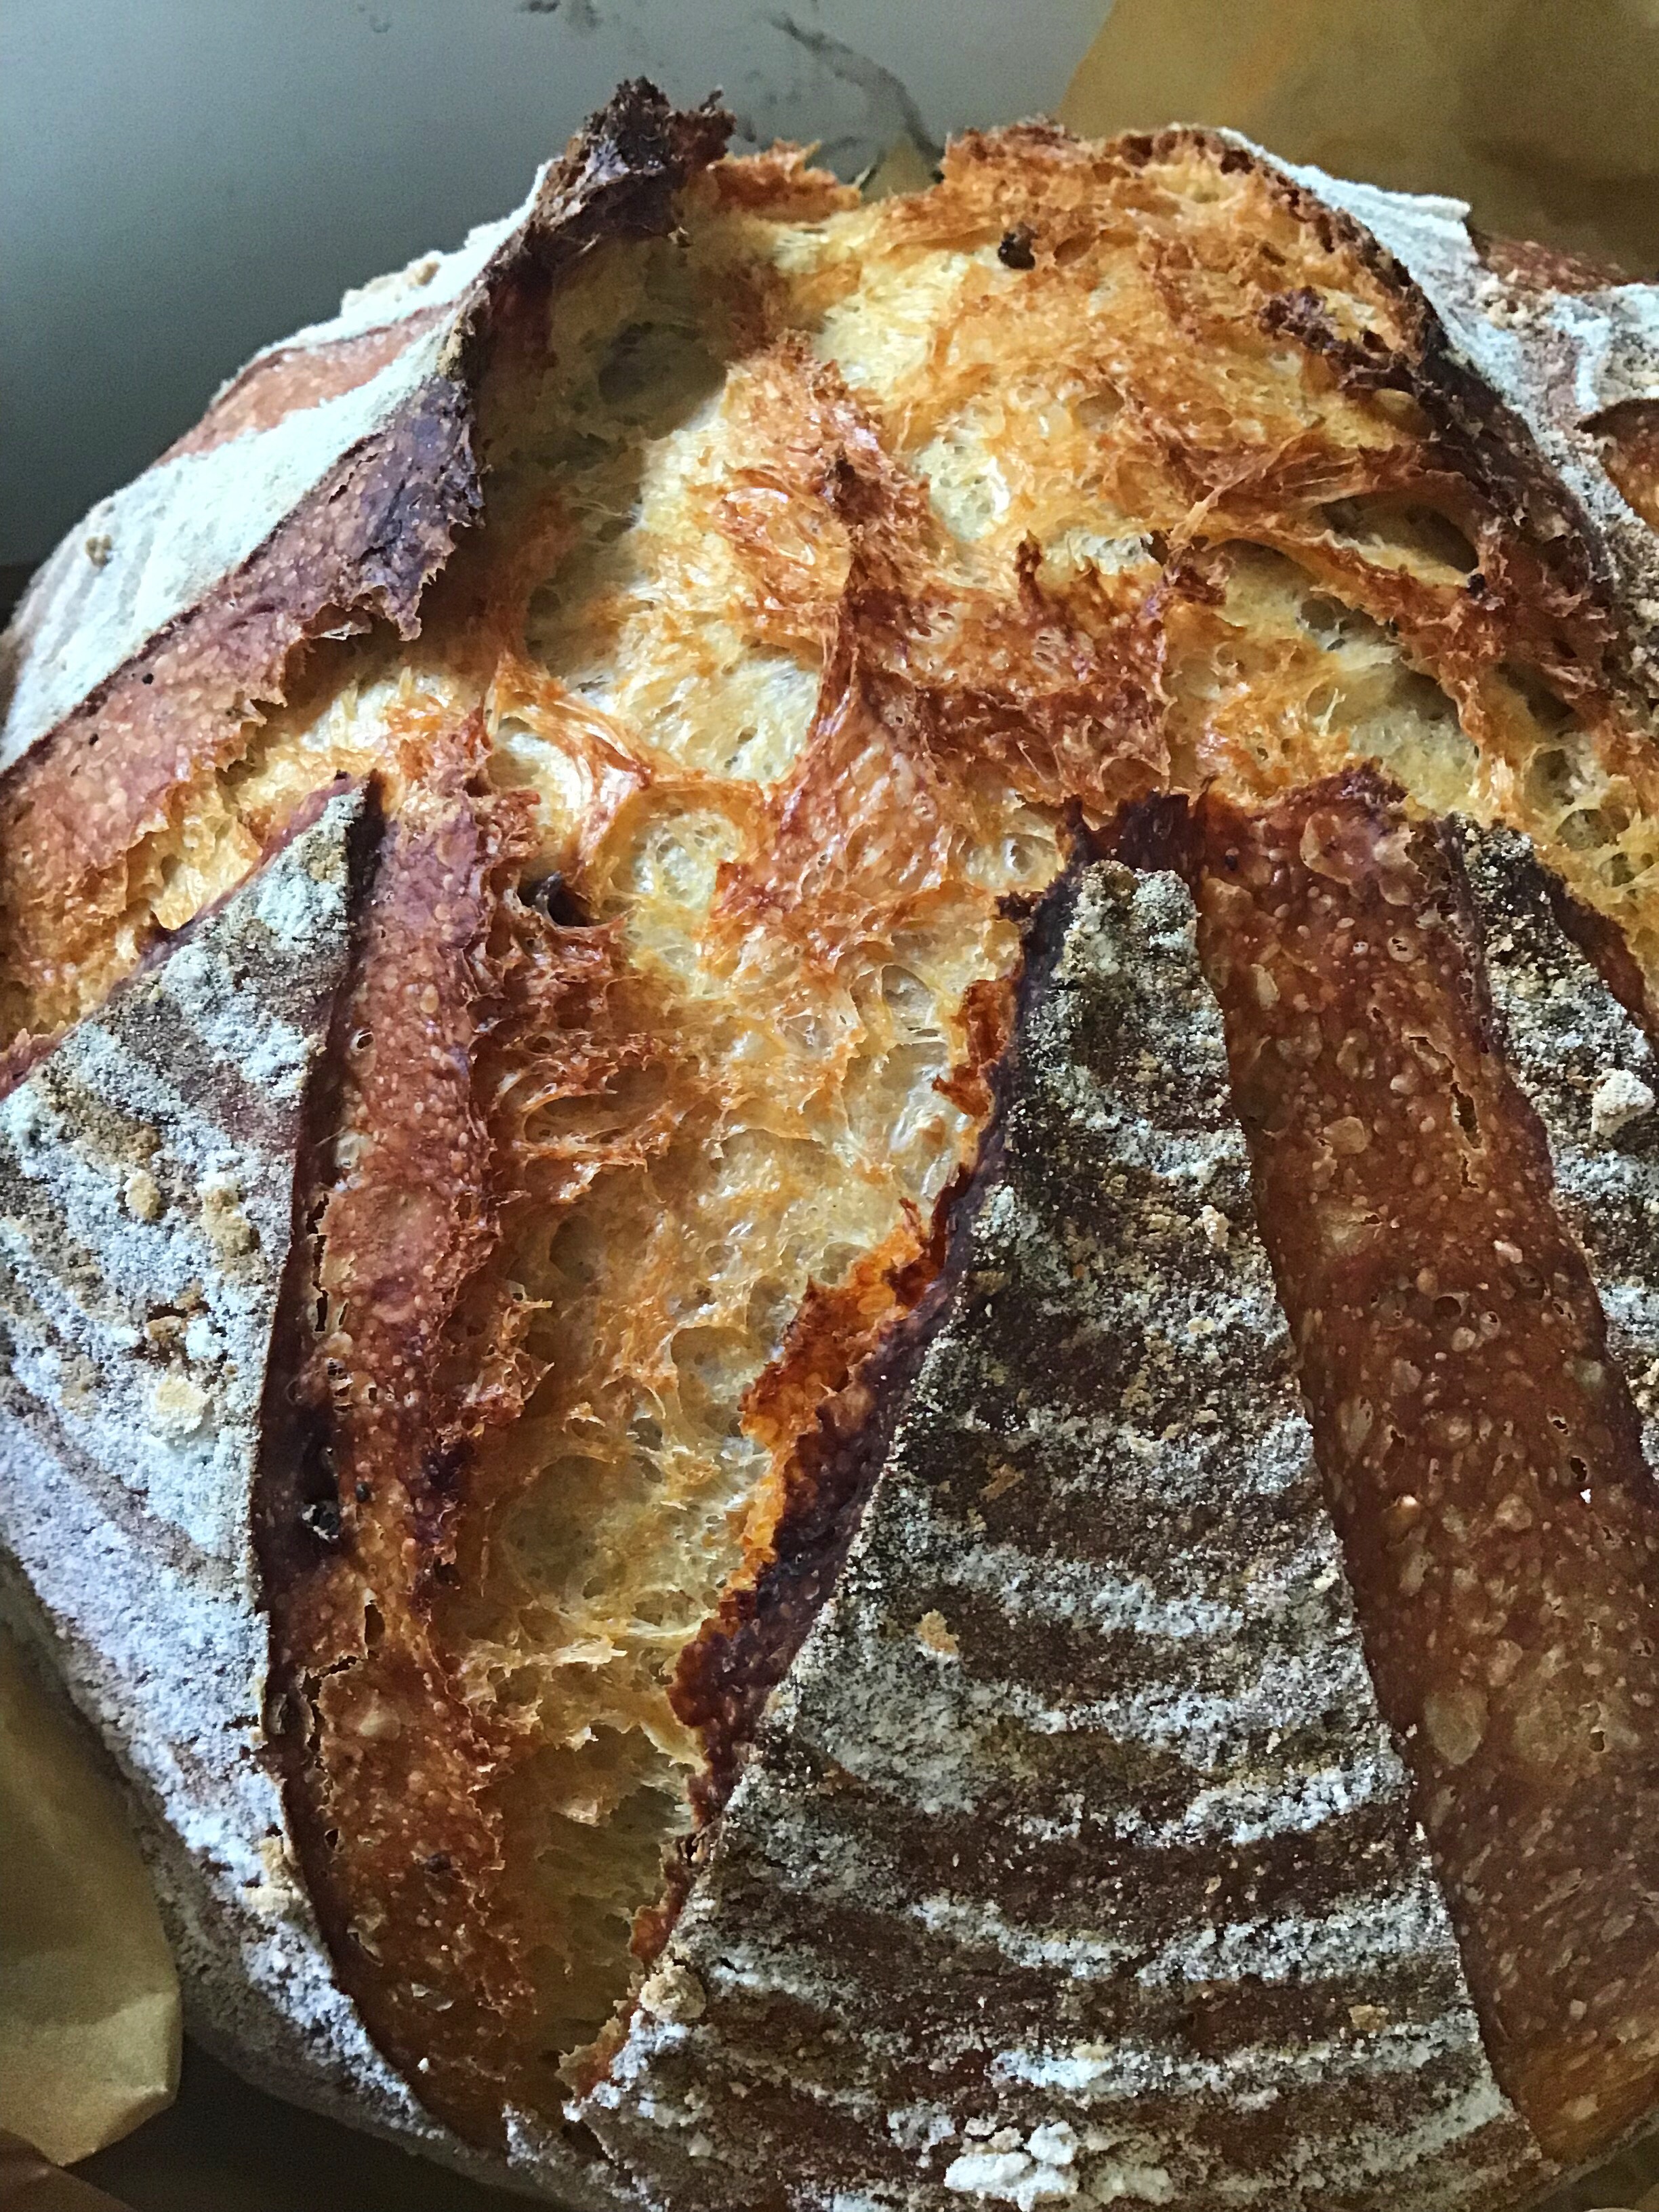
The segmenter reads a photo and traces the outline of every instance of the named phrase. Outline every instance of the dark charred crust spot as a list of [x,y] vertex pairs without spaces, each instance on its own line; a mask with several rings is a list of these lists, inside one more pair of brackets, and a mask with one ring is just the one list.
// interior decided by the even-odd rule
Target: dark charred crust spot
[[529,898],[535,908],[558,927],[568,929],[589,927],[592,919],[566,878],[556,871],[542,877],[530,890]]
[[673,227],[673,199],[688,180],[721,156],[735,121],[714,97],[696,110],[677,110],[649,81],[640,78],[621,85],[605,107],[574,139],[550,178],[539,210],[522,244],[522,260],[545,280],[601,237],[665,235]]
[[1182,793],[1158,793],[1122,809],[1099,841],[1101,849],[1128,866],[1145,871],[1167,870],[1184,877],[1189,872],[1192,855],[1193,824],[1189,802]]
[[340,1543],[343,1533],[343,1520],[341,1510],[337,1499],[322,1497],[301,1506],[300,1516],[301,1522],[320,1543],[331,1547]]
[[1324,298],[1312,287],[1302,287],[1271,298],[1259,312],[1262,327],[1270,336],[1291,338],[1328,362],[1346,385],[1353,389],[1413,389],[1412,364],[1390,352],[1378,333],[1367,329],[1358,340],[1342,337],[1337,331]]

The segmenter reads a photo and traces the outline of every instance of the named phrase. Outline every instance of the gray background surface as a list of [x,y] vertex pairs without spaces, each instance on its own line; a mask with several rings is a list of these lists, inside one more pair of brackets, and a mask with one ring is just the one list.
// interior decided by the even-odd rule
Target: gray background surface
[[546,157],[622,77],[645,72],[686,102],[722,87],[746,143],[816,138],[842,173],[855,174],[906,131],[936,144],[951,131],[1050,109],[1108,9],[1109,0],[0,0],[0,564],[33,566],[93,501],[126,480],[198,417],[212,392],[258,345],[333,311],[342,290],[511,209]]

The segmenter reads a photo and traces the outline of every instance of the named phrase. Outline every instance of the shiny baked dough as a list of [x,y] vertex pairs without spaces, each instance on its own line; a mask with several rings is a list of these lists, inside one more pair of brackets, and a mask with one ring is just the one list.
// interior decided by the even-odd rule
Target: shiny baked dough
[[[1209,787],[1245,805],[1370,759],[1424,808],[1508,822],[1659,972],[1652,754],[1616,673],[1607,619],[1528,539],[1524,494],[1401,367],[1422,354],[1421,311],[1353,231],[1245,158],[1189,136],[1093,149],[1036,127],[962,141],[932,191],[866,204],[787,152],[715,167],[688,192],[674,238],[599,246],[555,293],[545,343],[504,347],[485,386],[486,521],[428,594],[420,641],[326,646],[288,705],[247,726],[238,759],[179,792],[173,829],[147,842],[49,963],[21,933],[6,950],[14,1019],[46,1031],[94,1003],[149,941],[236,880],[301,797],[335,773],[380,773],[396,822],[434,774],[433,732],[481,716],[457,793],[512,812],[487,870],[514,945],[491,972],[542,975],[582,1042],[528,1028],[476,1098],[501,1229],[469,1312],[494,1314],[512,1387],[457,1419],[470,1458],[419,1632],[478,1749],[467,1834],[428,1860],[473,1853],[474,1948],[436,1942],[433,1905],[376,1923],[368,1980],[420,1986],[376,2031],[475,2134],[505,2099],[556,2114],[566,2075],[627,1996],[669,1852],[692,1826],[708,1743],[687,1718],[684,1655],[767,1559],[800,1438],[928,1273],[937,1213],[976,1149],[1023,914],[1062,866],[1068,815],[1097,827],[1148,790]],[[330,1690],[304,1778],[321,1835],[343,1790],[392,1789],[372,1638]],[[462,2067],[419,2024],[465,2001],[498,2047]],[[370,1863],[310,1869],[349,1926]],[[599,980],[562,998],[578,954]],[[513,1984],[495,2004],[485,1957]]]

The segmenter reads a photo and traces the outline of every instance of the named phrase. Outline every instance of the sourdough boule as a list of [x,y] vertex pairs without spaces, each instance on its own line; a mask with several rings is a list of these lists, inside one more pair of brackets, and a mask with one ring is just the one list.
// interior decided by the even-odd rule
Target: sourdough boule
[[1195,130],[1089,146],[1041,124],[959,140],[930,190],[866,204],[793,148],[726,158],[726,119],[629,86],[542,176],[520,212],[255,358],[190,435],[58,549],[9,632],[0,831],[0,983],[10,1087],[0,1105],[0,1528],[10,1595],[126,1772],[204,2038],[282,2092],[569,2204],[1275,2203],[1320,2211],[1516,2205],[1644,2127],[1659,2097],[1659,1723],[1653,1712],[1654,1074],[1649,1035],[1659,958],[1649,415],[1659,398],[1653,293],[1478,242],[1456,207],[1343,185]]

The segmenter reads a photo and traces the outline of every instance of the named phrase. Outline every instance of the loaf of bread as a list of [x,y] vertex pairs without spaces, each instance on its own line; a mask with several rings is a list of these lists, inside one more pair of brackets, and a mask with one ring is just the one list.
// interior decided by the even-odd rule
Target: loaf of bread
[[204,2040],[282,2093],[573,2208],[1225,2206],[1344,2212],[1517,2207],[1641,2132],[1659,2109],[1659,1087],[1651,1045],[1659,990],[1659,294],[1565,258],[1479,238],[1459,207],[1339,183],[1196,130],[1089,146],[1036,124],[958,141],[931,190],[866,202],[793,149],[726,158],[726,118],[629,86],[541,177],[523,210],[256,358],[185,439],[58,549],[8,633],[0,811],[0,1529],[8,1611],[43,1642],[126,1778]]

